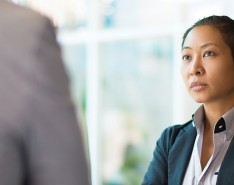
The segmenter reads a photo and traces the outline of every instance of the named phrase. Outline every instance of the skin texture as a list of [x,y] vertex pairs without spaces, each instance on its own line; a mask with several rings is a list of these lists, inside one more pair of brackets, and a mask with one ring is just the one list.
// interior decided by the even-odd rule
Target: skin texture
[[181,73],[186,87],[189,93],[194,100],[199,103],[203,103],[205,115],[204,126],[204,134],[202,151],[201,162],[202,169],[203,169],[213,152],[214,147],[213,140],[213,128],[222,115],[224,114],[234,106],[234,63],[231,51],[229,47],[225,42],[220,32],[214,27],[208,25],[196,26],[191,30],[185,40],[181,53],[182,60],[181,69]]

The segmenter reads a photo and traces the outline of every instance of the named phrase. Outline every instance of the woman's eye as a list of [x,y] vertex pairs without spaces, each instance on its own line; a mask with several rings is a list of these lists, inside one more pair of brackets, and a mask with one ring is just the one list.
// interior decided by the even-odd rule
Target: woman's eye
[[188,55],[184,55],[183,57],[182,55],[182,60],[185,61],[191,60],[191,57]]
[[206,53],[205,51],[204,57],[214,56],[215,54],[215,53],[211,51],[207,51]]

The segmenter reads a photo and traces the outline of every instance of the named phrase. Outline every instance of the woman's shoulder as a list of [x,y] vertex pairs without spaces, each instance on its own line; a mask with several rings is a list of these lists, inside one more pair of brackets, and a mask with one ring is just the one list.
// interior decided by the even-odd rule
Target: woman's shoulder
[[166,145],[172,145],[178,137],[180,133],[188,131],[192,129],[195,129],[193,125],[193,120],[189,120],[189,121],[183,124],[179,124],[167,127],[162,133],[160,140],[163,141],[164,144],[167,143]]
[[174,126],[169,126],[169,127],[165,129],[165,132],[167,132],[171,134],[177,134],[181,131],[183,130],[185,131],[194,127],[193,124],[193,120],[190,120],[186,122],[187,123],[172,125]]

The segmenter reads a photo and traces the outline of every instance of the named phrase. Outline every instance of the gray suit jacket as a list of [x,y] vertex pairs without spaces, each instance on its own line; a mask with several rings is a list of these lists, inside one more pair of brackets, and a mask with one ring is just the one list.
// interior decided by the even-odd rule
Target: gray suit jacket
[[68,81],[60,55],[60,49],[56,42],[54,29],[48,19],[28,9],[20,7],[2,0],[0,0],[0,185],[90,185],[89,171],[80,129],[75,115],[74,106],[71,100]]

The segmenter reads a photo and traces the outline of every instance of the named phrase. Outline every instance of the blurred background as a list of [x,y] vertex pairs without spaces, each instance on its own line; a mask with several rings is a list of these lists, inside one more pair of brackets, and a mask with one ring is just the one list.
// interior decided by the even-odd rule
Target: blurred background
[[77,109],[77,113],[80,117],[89,149],[93,185],[136,185],[140,184],[150,162],[155,144],[164,128],[176,124],[181,124],[191,119],[191,115],[198,106],[189,97],[183,85],[180,75],[180,50],[182,35],[186,29],[199,19],[213,14],[220,15],[227,15],[234,19],[234,1],[229,0],[107,0],[14,0],[15,3],[32,8],[50,17],[57,28],[58,41],[61,45],[62,53],[70,80],[72,93]]

